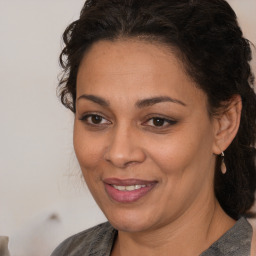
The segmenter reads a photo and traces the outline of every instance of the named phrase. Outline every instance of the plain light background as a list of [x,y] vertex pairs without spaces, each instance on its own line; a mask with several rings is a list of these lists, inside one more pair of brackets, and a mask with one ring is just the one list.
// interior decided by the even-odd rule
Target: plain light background
[[[92,199],[82,179],[79,168],[73,151],[72,138],[73,114],[62,106],[56,96],[57,77],[60,72],[58,61],[58,56],[62,47],[61,36],[66,26],[78,17],[81,8],[84,2],[83,0],[0,0],[0,235],[7,235],[17,243],[24,240],[23,234],[38,228],[37,223],[42,222],[54,213],[60,217],[63,232],[59,233],[56,239],[60,241],[67,236],[100,222],[105,219]],[[229,0],[237,14],[245,35],[249,39],[256,45],[256,0]],[[255,70],[255,60],[252,64]]]

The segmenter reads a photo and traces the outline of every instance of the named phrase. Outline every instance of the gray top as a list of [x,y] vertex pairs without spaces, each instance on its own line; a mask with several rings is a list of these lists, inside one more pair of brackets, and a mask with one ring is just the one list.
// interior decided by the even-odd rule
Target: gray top
[[[82,232],[75,235],[67,239],[58,246],[52,254],[51,256],[109,256],[116,237],[118,232],[111,226],[109,222],[101,224]],[[250,252],[252,236],[252,227],[245,218],[240,218],[233,227],[229,230],[206,250],[199,256],[250,256]]]
[[0,236],[0,255],[3,256],[10,256],[8,248],[8,244],[9,238],[5,236]]

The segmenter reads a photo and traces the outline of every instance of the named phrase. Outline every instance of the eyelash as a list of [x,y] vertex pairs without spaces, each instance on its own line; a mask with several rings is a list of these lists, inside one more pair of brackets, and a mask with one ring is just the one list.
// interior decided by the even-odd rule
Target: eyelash
[[109,121],[101,115],[97,114],[87,114],[78,119],[81,120],[83,123],[84,121],[87,125],[96,126],[102,125],[102,124],[93,123],[92,120],[90,122],[87,120],[94,118],[98,118],[101,120],[99,121],[105,120],[108,122],[104,123],[103,124],[103,125],[108,124],[111,124],[111,122]]
[[[177,121],[158,116],[153,116],[142,123],[142,125],[157,129],[166,128],[170,126],[174,125],[178,122]],[[109,121],[101,115],[99,114],[87,114],[78,119],[80,120],[88,125],[96,127],[104,126],[107,125],[112,124],[111,121]],[[100,119],[97,121],[101,122],[105,120],[105,122],[103,123],[93,123],[92,118],[96,118]],[[159,124],[160,124],[159,126],[155,124],[153,122],[156,121],[160,121]],[[146,123],[152,122],[154,124],[148,124]],[[89,120],[90,118],[90,122]]]
[[[152,125],[147,125],[150,126],[157,129],[166,128],[170,126],[174,125],[178,122],[177,121],[169,119],[162,117],[155,116],[150,118],[145,122],[143,124],[150,122],[151,122],[154,124]],[[161,126],[160,124],[159,126],[155,124],[153,122],[155,121],[160,121]]]

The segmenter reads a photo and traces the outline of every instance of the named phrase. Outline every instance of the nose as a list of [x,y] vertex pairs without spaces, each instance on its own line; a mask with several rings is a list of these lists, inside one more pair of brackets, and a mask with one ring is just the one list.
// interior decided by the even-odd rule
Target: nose
[[116,167],[121,168],[125,168],[130,165],[138,163],[142,163],[146,158],[146,154],[141,146],[140,135],[131,129],[120,127],[114,130],[110,139],[109,144],[107,148],[104,156],[105,160],[109,162]]

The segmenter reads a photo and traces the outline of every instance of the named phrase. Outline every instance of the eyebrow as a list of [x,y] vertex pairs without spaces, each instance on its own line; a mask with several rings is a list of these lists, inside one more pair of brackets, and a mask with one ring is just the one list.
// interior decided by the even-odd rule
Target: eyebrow
[[79,96],[77,100],[78,101],[82,99],[85,99],[91,101],[104,107],[109,107],[110,105],[110,103],[104,99],[98,96],[90,95],[82,94],[84,95]]
[[[154,97],[140,100],[135,103],[136,107],[141,108],[148,107],[157,104],[157,103],[168,102],[179,104],[183,106],[185,106],[187,105],[183,102],[177,99],[172,98],[167,96],[157,96],[159,97]],[[100,105],[104,107],[108,107],[110,106],[110,102],[98,96],[92,95],[82,94],[84,95],[79,96],[77,100],[78,101],[82,99],[88,100]]]
[[139,108],[148,107],[158,103],[166,102],[170,102],[179,104],[183,106],[185,106],[187,105],[183,102],[177,99],[172,98],[167,96],[160,96],[158,97],[154,97],[146,99],[140,100],[136,103],[136,106]]

